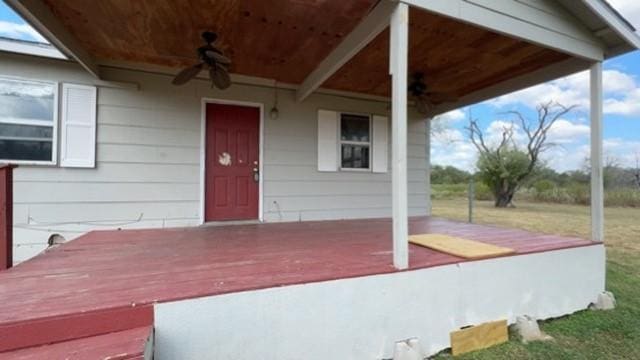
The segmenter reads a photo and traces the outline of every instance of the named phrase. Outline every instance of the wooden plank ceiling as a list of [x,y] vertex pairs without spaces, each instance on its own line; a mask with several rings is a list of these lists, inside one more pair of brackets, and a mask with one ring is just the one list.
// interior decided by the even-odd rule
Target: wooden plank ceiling
[[[217,44],[232,60],[231,73],[274,79],[284,83],[300,84],[305,78],[358,23],[375,6],[376,0],[193,0],[189,1],[167,0],[103,0],[99,1],[71,0],[43,0],[94,58],[119,61],[160,65],[178,68],[196,63],[195,49],[202,44],[200,33],[206,29],[219,33]],[[423,72],[433,104],[449,101],[482,88],[568,58],[567,55],[507,37],[420,10],[411,9],[410,26],[410,72]],[[325,88],[385,96],[390,94],[390,80],[388,74],[388,30],[381,34],[325,83]]]

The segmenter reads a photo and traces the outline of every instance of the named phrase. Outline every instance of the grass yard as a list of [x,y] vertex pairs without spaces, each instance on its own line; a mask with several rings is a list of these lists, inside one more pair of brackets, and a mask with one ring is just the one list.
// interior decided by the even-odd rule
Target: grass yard
[[[507,343],[493,348],[456,357],[456,359],[640,359],[640,208],[605,208],[605,233],[607,248],[607,289],[615,294],[618,304],[616,310],[596,312],[585,311],[563,318],[544,322],[542,329],[555,339],[549,342],[524,344],[513,338]],[[477,200],[474,215],[474,222],[501,226],[519,228],[537,232],[586,237],[590,235],[590,223],[589,208],[584,206],[536,203],[517,203],[517,208],[503,209],[495,209],[490,202]],[[467,202],[463,199],[440,200],[433,202],[433,216],[465,221],[467,218]],[[449,359],[451,355],[444,353],[434,357],[438,359]]]

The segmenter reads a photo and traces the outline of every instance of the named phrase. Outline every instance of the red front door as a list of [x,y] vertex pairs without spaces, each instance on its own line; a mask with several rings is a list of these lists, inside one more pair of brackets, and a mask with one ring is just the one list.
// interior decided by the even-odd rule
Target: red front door
[[258,205],[259,187],[257,173],[259,166],[259,108],[218,104],[206,104],[206,142],[205,165],[205,221],[258,219]]

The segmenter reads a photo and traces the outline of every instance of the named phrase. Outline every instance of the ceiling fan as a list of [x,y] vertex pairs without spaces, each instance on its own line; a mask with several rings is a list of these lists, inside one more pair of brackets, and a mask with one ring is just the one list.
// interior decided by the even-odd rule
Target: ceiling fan
[[408,88],[409,94],[413,99],[418,112],[422,114],[426,114],[435,106],[434,101],[449,102],[456,101],[456,97],[449,96],[443,93],[439,93],[427,90],[427,86],[424,81],[424,73],[420,72],[414,72],[411,78]]
[[178,73],[171,83],[174,85],[182,85],[194,78],[203,70],[208,70],[212,85],[222,90],[228,88],[231,84],[228,67],[231,63],[230,59],[223,55],[222,51],[212,45],[218,37],[216,33],[208,31],[202,32],[202,38],[207,44],[197,48],[197,55],[200,62],[194,65],[184,69]]

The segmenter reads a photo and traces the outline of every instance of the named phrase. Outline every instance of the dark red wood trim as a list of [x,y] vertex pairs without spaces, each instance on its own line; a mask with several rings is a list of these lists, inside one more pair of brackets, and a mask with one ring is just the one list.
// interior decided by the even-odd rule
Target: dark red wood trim
[[10,268],[13,263],[13,178],[13,169],[17,166],[8,164],[0,164],[0,270],[4,270]]
[[0,353],[13,350],[41,345],[56,343],[69,340],[99,335],[146,326],[153,326],[154,318],[153,305],[137,306],[114,308],[84,313],[77,313],[61,316],[4,324],[0,325]]

